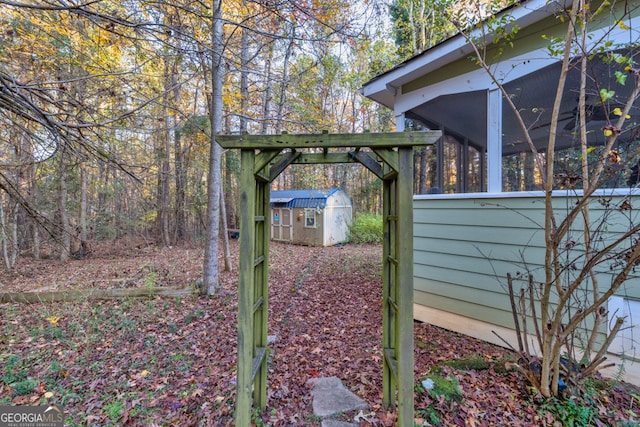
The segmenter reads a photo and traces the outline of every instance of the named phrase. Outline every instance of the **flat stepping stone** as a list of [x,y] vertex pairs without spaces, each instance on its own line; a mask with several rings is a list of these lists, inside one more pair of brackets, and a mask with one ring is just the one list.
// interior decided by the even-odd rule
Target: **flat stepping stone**
[[[313,386],[311,393],[313,397],[312,403],[314,415],[323,418],[332,416],[336,414],[359,410],[363,410],[368,409],[368,404],[346,388],[342,383],[340,379],[336,377],[322,377],[320,378],[313,378],[306,382]],[[347,423],[345,424],[334,424],[333,426],[338,427],[354,425]],[[324,420],[323,427],[325,427]]]
[[358,424],[346,422],[333,419],[326,419],[321,422],[321,427],[356,427],[357,425]]

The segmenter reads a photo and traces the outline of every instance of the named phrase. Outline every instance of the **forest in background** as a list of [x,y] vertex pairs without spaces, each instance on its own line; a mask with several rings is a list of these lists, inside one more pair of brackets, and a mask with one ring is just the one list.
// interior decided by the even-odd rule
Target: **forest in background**
[[[453,28],[440,11],[454,3],[448,0],[428,4],[413,0],[395,0],[391,4],[375,1],[234,1],[230,2],[110,0],[75,5],[61,0],[23,3],[0,0],[0,231],[4,264],[10,270],[19,255],[81,258],[90,253],[90,241],[131,237],[162,245],[201,244],[207,234],[207,189],[215,134],[348,133],[393,131],[396,122],[392,112],[362,97],[358,91],[364,82],[452,34]],[[273,189],[343,187],[353,199],[355,214],[380,212],[380,181],[360,166],[350,164],[334,166],[290,166],[274,183]],[[228,228],[237,228],[239,154],[229,150],[221,154],[219,181]],[[416,193],[427,187],[427,158],[434,159],[433,151],[416,151]],[[216,71],[221,79],[219,129],[211,129],[217,80],[210,78]],[[215,39],[216,22],[222,23],[221,39]]]

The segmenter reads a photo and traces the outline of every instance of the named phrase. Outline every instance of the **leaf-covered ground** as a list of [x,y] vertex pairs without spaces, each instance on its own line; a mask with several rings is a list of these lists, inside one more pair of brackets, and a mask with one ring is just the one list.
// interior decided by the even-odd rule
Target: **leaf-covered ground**
[[[0,320],[0,404],[39,404],[49,400],[63,405],[67,413],[66,425],[233,426],[236,362],[237,272],[222,273],[223,294],[215,297],[153,298],[97,301],[73,301],[51,304],[2,304]],[[270,266],[269,335],[276,335],[269,358],[268,408],[253,417],[256,425],[292,426],[321,424],[313,414],[307,380],[317,376],[338,376],[348,388],[372,405],[359,425],[395,426],[396,413],[382,406],[381,365],[381,250],[379,246],[354,245],[326,248],[313,248],[272,243]],[[568,425],[634,425],[640,396],[624,384],[594,381],[587,391],[591,406],[578,399],[542,404],[516,372],[505,369],[505,362],[516,360],[508,350],[416,321],[415,326],[415,405],[417,425],[498,426]],[[202,263],[202,250],[182,248],[157,249],[133,245],[95,247],[91,258],[67,263],[21,259],[14,273],[0,275],[1,291],[50,290],[101,287],[187,286],[199,280]],[[435,385],[431,391],[424,390],[423,380],[431,380]],[[343,414],[341,419],[348,420],[359,414]]]

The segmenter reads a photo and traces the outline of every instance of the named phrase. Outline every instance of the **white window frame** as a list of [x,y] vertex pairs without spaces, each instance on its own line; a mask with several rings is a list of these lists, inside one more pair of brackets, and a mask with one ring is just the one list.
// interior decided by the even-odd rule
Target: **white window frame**
[[[304,211],[304,228],[317,228],[317,226],[316,209],[312,208],[305,208]],[[313,223],[313,225],[309,225],[309,220],[312,219]]]

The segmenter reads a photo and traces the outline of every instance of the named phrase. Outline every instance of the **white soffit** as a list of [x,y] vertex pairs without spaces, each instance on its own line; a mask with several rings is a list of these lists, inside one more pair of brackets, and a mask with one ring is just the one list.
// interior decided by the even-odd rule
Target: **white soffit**
[[[398,88],[407,83],[459,59],[466,57],[473,51],[472,47],[462,35],[458,34],[414,57],[400,64],[386,73],[374,78],[365,84],[362,89],[362,94],[382,104],[392,108],[396,97]],[[565,0],[548,2],[547,0],[530,0],[512,8],[505,9],[500,15],[511,15],[519,27],[523,28],[554,14],[568,6],[572,2]],[[481,30],[477,30],[472,33],[472,38],[481,35]]]

